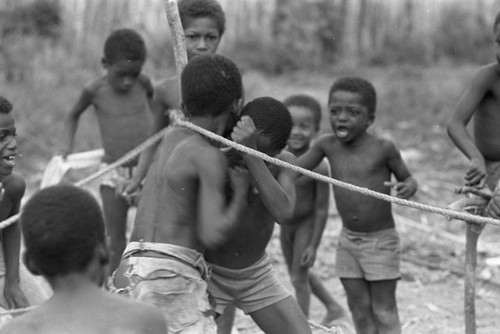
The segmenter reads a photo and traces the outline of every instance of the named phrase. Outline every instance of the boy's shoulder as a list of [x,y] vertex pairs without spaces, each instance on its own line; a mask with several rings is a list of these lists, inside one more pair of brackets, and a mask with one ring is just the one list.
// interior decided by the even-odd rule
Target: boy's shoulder
[[174,75],[166,78],[160,82],[155,86],[154,91],[155,99],[160,100],[166,105],[174,108],[179,106],[174,104],[179,104],[178,98],[179,92],[178,77]]
[[83,92],[91,95],[92,96],[96,94],[99,90],[100,89],[109,86],[106,76],[102,76],[100,77],[86,82],[83,88]]
[[141,73],[138,78],[138,82],[145,91],[147,96],[150,98],[152,98],[154,90],[154,88],[151,80],[148,76]]
[[494,62],[494,63],[487,64],[482,66],[477,69],[474,76],[474,81],[475,79],[476,83],[481,83],[489,85],[490,84],[497,83],[500,79],[500,66],[498,63]]
[[23,176],[17,172],[13,171],[11,174],[5,177],[0,180],[5,191],[5,195],[9,197],[12,201],[19,201],[24,195],[26,187],[26,182]]

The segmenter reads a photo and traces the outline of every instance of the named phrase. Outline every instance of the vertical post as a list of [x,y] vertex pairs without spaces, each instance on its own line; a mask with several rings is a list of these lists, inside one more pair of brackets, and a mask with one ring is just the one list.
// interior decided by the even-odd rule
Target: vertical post
[[465,329],[465,334],[476,334],[476,325],[475,302],[475,281],[477,258],[477,245],[480,234],[484,228],[484,224],[479,224],[468,222],[466,222],[466,243],[465,266],[465,275],[464,298]]
[[173,43],[176,71],[178,79],[179,93],[181,95],[180,82],[180,76],[184,67],[188,62],[187,55],[185,43],[185,38],[183,29],[179,14],[177,3],[177,0],[164,0],[164,4],[165,6],[167,19],[169,26]]

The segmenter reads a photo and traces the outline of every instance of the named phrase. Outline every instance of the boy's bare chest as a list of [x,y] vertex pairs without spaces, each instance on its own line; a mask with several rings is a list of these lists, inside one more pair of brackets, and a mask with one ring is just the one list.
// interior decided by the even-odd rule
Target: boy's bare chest
[[387,161],[384,153],[375,146],[368,146],[363,149],[357,150],[349,150],[342,148],[333,149],[330,160],[332,176],[337,179],[344,180],[361,179],[359,180],[373,178],[382,173],[389,172]]
[[98,116],[106,118],[110,117],[115,118],[137,117],[138,118],[148,114],[149,108],[148,100],[145,91],[139,88],[135,88],[125,94],[119,94],[105,90],[100,91],[95,95],[93,103]]

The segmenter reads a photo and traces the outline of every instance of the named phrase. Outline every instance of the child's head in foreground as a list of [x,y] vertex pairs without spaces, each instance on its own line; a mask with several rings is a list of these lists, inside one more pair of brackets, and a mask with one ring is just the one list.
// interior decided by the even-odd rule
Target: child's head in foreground
[[181,87],[184,112],[192,117],[199,116],[211,116],[216,117],[223,114],[228,114],[238,107],[238,103],[242,96],[242,80],[240,72],[235,63],[228,59],[220,55],[213,54],[199,56],[188,62],[181,75]]
[[[20,223],[26,246],[25,256],[24,260],[28,268],[35,274],[42,275],[49,279],[74,274],[83,273],[92,261],[98,261],[98,266],[102,267],[108,262],[108,252],[105,244],[104,227],[104,221],[99,204],[89,192],[71,185],[58,185],[42,189],[28,200],[22,211],[20,218]],[[104,276],[103,272],[101,277],[97,279],[103,280]]]
[[225,30],[225,15],[223,9],[217,1],[213,0],[179,0],[178,5],[179,13],[184,32],[188,59],[192,59],[193,56],[204,54],[212,54],[216,52],[222,36]]
[[109,82],[114,89],[119,92],[126,92],[130,90],[136,82],[141,72],[146,59],[146,47],[143,38],[135,31],[131,29],[119,29],[112,32],[108,37],[104,45],[104,55],[102,61],[103,65],[106,69]]
[[240,116],[249,116],[252,120],[259,134],[257,149],[262,152],[270,156],[276,156],[286,146],[292,127],[292,119],[290,113],[287,108],[282,102],[270,97],[261,97],[253,100],[245,105]]
[[374,87],[370,82],[365,79],[357,77],[344,77],[334,82],[329,91],[328,105],[331,128],[338,139],[342,142],[349,143],[364,133],[369,126],[373,123],[375,117],[376,103],[376,92]]
[[0,177],[10,175],[15,165],[15,161],[17,153],[16,128],[15,125],[15,121],[11,113],[13,109],[12,103],[4,97],[0,95],[0,152],[1,156],[0,167]]
[[297,153],[307,149],[319,130],[322,116],[321,107],[320,103],[317,100],[310,96],[305,94],[291,95],[282,103],[288,108],[292,118],[292,128],[288,142],[288,147],[290,151]]

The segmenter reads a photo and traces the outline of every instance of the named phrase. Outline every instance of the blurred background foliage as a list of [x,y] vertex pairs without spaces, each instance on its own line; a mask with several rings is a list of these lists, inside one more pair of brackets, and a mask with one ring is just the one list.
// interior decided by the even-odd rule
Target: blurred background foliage
[[[282,73],[289,70],[327,68],[344,63],[359,65],[391,65],[397,63],[428,65],[444,61],[456,63],[471,62],[486,62],[492,58],[492,22],[498,6],[495,0],[462,1],[458,0],[226,0],[220,0],[227,17],[227,31],[222,42],[220,52],[234,59],[244,68],[258,69],[270,73]],[[4,74],[11,80],[33,79],[47,74],[43,69],[64,63],[71,67],[67,59],[77,59],[79,66],[95,70],[100,67],[99,57],[104,39],[110,31],[120,27],[130,27],[138,30],[146,37],[149,53],[149,64],[153,76],[162,76],[173,71],[173,56],[162,0],[3,0],[0,4],[0,57]]]
[[[380,95],[379,109],[383,111],[374,130],[395,137],[403,148],[416,147],[453,165],[461,165],[464,159],[450,144],[443,130],[459,95],[477,66],[494,60],[492,23],[499,8],[497,0],[218,0],[226,11],[227,29],[219,49],[220,53],[232,58],[243,69],[246,98],[268,95],[281,99],[296,92],[310,93],[325,106],[327,89],[336,75],[363,75],[373,81]],[[0,0],[0,92],[14,103],[19,143],[24,155],[19,164],[20,171],[37,179],[48,159],[56,153],[61,145],[62,120],[76,100],[83,85],[103,72],[101,64],[102,48],[105,39],[112,30],[124,27],[134,28],[144,36],[148,49],[148,59],[143,71],[155,81],[176,73],[163,0]],[[100,139],[94,113],[83,114],[78,130],[75,149],[79,151],[100,147]],[[329,126],[325,119],[321,128],[327,130]]]

